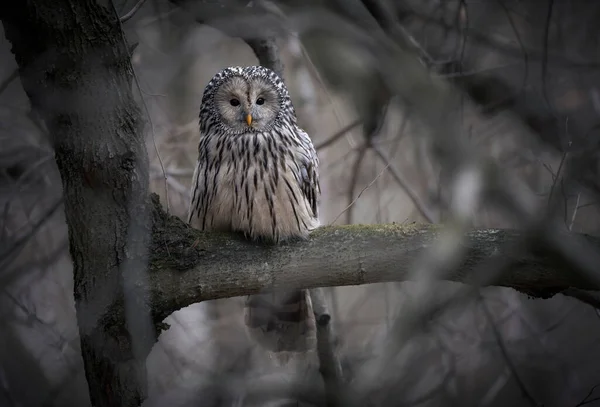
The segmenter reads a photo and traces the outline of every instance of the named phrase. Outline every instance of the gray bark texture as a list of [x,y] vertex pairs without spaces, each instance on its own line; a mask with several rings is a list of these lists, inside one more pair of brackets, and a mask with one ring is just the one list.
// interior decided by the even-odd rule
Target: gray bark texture
[[[157,196],[153,195],[154,217],[149,281],[152,292],[152,309],[154,321],[157,327],[166,316],[179,309],[201,301],[253,294],[266,290],[282,288],[288,289],[354,285],[409,280],[413,278],[410,272],[416,261],[442,234],[444,226],[427,224],[393,224],[325,226],[312,233],[310,239],[275,245],[249,242],[242,237],[228,234],[200,232],[191,228],[176,217],[166,215],[160,207]],[[568,289],[599,290],[598,282],[573,271],[573,266],[559,258],[551,248],[543,245],[524,247],[525,233],[513,230],[485,229],[467,233],[465,258],[459,267],[448,271],[442,278],[451,281],[482,286],[492,285],[510,287],[536,298],[547,298]],[[565,234],[565,239],[580,240],[600,251],[600,238],[585,235]],[[486,271],[499,263],[505,263],[501,273],[490,278]]]
[[[46,122],[55,150],[55,158],[62,178],[66,219],[68,226],[70,251],[74,265],[75,300],[84,364],[92,403],[96,406],[138,406],[145,394],[145,357],[154,342],[155,334],[140,326],[131,326],[131,321],[143,321],[143,318],[127,318],[144,308],[144,286],[131,286],[131,277],[147,268],[147,248],[150,241],[148,179],[148,160],[144,142],[139,110],[131,92],[133,74],[129,56],[118,19],[113,10],[101,6],[94,0],[26,0],[19,2],[3,2],[0,8],[0,18],[18,64],[21,81],[33,107]],[[135,339],[128,332],[135,332]]]

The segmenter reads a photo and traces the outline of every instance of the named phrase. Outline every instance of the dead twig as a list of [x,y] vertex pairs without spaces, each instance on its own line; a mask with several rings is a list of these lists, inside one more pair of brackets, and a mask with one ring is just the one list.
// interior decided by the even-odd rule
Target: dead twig
[[0,83],[0,93],[1,95],[12,82],[14,80],[19,76],[19,72],[16,68],[6,79],[1,82]]
[[132,8],[129,12],[120,17],[120,22],[123,23],[127,21],[132,18],[134,14],[138,11],[145,2],[147,0],[139,0]]
[[435,217],[420,199],[415,191],[414,192],[407,182],[397,170],[390,162],[383,150],[378,145],[374,144],[371,147],[377,156],[386,164],[386,168],[390,168],[390,173],[394,179],[412,201],[415,207],[422,216],[430,223],[435,223]]
[[351,131],[357,127],[362,123],[362,119],[357,119],[334,134],[322,142],[315,145],[315,149],[318,150],[328,147],[342,137],[347,133]]
[[478,297],[478,301],[481,305],[485,315],[492,329],[493,334],[507,366],[521,391],[523,397],[527,399],[531,406],[538,407],[540,405],[529,391],[520,376],[506,348],[502,337],[498,329],[493,320],[493,316],[480,292]]
[[596,384],[598,385],[593,386],[588,393],[584,398],[582,401],[575,405],[575,407],[580,407],[593,402],[596,401],[600,400],[600,397],[590,398],[594,391],[599,387],[600,387],[600,384]]
[[[380,172],[368,185],[364,187],[355,199],[341,212],[338,215],[330,224],[334,224],[339,218],[339,217],[351,208],[355,203],[362,195],[365,191],[369,189],[377,180],[389,166],[389,164],[380,171]],[[359,166],[361,162],[357,162],[357,166]]]

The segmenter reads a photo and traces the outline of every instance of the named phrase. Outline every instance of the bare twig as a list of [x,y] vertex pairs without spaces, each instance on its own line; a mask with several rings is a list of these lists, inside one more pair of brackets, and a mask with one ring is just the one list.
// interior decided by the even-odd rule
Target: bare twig
[[474,76],[483,73],[501,69],[515,66],[515,63],[507,63],[498,66],[492,67],[488,67],[470,70],[471,71],[464,71],[461,69],[457,72],[452,72],[440,74],[436,74],[436,76],[448,79],[455,78]]
[[408,184],[397,170],[390,162],[383,150],[377,144],[373,144],[371,147],[377,156],[386,164],[386,168],[390,168],[391,175],[402,189],[412,201],[418,211],[425,219],[431,223],[435,223],[434,216]]
[[561,157],[561,158],[558,169],[557,168],[557,173],[553,176],[554,178],[548,197],[548,205],[550,205],[556,186],[560,178],[560,175],[562,171],[568,152],[564,152]]
[[527,399],[531,406],[536,407],[540,406],[540,405],[531,394],[522,380],[505,346],[504,341],[495,323],[494,323],[492,314],[487,305],[484,299],[480,292],[478,300],[491,327],[493,334],[507,366],[521,391],[523,397]]
[[579,207],[580,197],[581,197],[581,193],[580,191],[577,195],[576,203],[575,204],[572,215],[570,223],[568,227],[568,230],[571,231],[573,231],[572,230],[576,217]]
[[549,37],[552,14],[553,10],[554,0],[548,0],[548,9],[546,15],[543,42],[542,74],[542,90],[543,96],[548,108],[552,114],[552,115],[556,117],[554,106],[551,102],[547,90],[547,79],[548,61],[549,41]]
[[139,0],[132,8],[129,12],[120,17],[120,23],[124,23],[133,17],[133,16],[141,7],[145,2],[147,0]]
[[14,80],[19,76],[19,72],[17,67],[6,79],[5,79],[1,82],[0,83],[0,93],[1,95],[12,82]]
[[[562,55],[556,52],[552,54],[546,47],[543,55],[532,48],[525,48],[531,59],[538,60],[542,60],[547,58],[551,62],[560,66],[588,70],[598,69],[600,65],[597,61],[588,61],[576,60],[568,56]],[[496,51],[508,56],[514,56],[520,53],[512,44],[503,42],[493,36],[474,29],[469,29],[469,37],[478,43],[489,47]],[[455,27],[442,19],[436,19],[427,14],[414,10],[410,11],[411,16],[421,21],[429,24],[433,24],[441,28],[454,32],[460,30],[460,28]]]
[[368,144],[363,144],[360,148],[357,154],[356,160],[354,162],[350,179],[347,190],[347,200],[349,204],[346,209],[346,224],[353,224],[353,211],[352,204],[354,200],[354,193],[358,180],[362,163],[365,157],[368,150]]
[[593,386],[588,393],[581,402],[580,402],[574,407],[580,407],[593,402],[596,401],[600,400],[600,397],[590,398],[594,391],[599,387],[600,387],[600,384],[596,384],[598,385]]
[[378,23],[387,34],[394,39],[397,44],[414,53],[428,66],[435,64],[434,60],[425,49],[400,23],[395,16],[395,15],[386,2],[375,0],[363,0],[363,2]]
[[318,150],[328,147],[342,137],[347,133],[351,131],[357,127],[362,123],[363,120],[357,119],[340,130],[320,143],[315,145],[315,149]]
[[[143,96],[143,92],[133,64],[131,64],[132,73],[137,88],[140,93],[141,98],[141,102],[144,108],[144,111],[149,122],[151,130],[153,145],[163,173],[164,178],[165,200],[166,209],[167,213],[170,213],[170,207],[168,189],[168,179],[162,159],[156,143],[156,134],[154,124],[147,105]],[[127,39],[125,38],[122,18],[120,19],[119,24],[121,31],[122,42],[127,46]],[[114,1],[111,0],[112,7],[115,14],[118,15]],[[129,60],[132,58],[131,49],[127,47]],[[135,5],[140,7],[144,0],[141,0]],[[132,12],[136,12],[132,10]]]
[[341,212],[338,215],[330,224],[334,224],[339,218],[339,217],[352,207],[355,203],[362,195],[365,191],[369,189],[385,171],[389,166],[389,164],[382,169],[379,173],[368,185],[364,187],[355,199]]

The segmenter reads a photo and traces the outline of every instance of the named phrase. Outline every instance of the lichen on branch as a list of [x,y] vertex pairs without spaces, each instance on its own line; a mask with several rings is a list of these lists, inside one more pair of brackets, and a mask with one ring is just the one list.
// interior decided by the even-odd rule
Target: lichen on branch
[[[197,302],[253,294],[264,290],[354,285],[412,280],[411,269],[417,260],[437,240],[444,229],[442,225],[420,224],[392,224],[325,226],[313,232],[308,240],[299,240],[277,245],[249,241],[236,234],[197,231],[175,217],[164,213],[156,196],[154,195],[150,280],[152,295],[151,307],[157,324],[174,311]],[[523,250],[524,233],[515,230],[477,229],[466,234],[467,251],[460,267],[443,276],[445,280],[469,284],[511,287],[534,297],[547,298],[566,289],[596,290],[600,288],[596,283],[572,272],[568,265],[560,262],[550,248],[538,247],[533,250]],[[499,258],[510,264],[500,274],[486,282],[479,266],[484,262],[493,262]],[[595,247],[600,248],[600,238],[574,234],[574,237],[584,238]]]

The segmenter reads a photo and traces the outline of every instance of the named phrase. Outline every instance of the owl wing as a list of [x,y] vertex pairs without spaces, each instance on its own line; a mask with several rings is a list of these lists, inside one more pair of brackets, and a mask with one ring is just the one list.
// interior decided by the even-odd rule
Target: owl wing
[[207,173],[207,164],[210,158],[208,154],[209,149],[208,145],[209,139],[202,131],[200,134],[200,140],[198,148],[198,160],[193,174],[190,195],[191,193],[190,205],[189,205],[187,221],[191,226],[200,230],[204,230],[206,218],[206,204],[209,197],[209,190],[207,190],[207,183],[206,179]]
[[298,128],[298,137],[302,150],[300,166],[300,175],[299,179],[301,191],[308,202],[311,208],[314,217],[318,219],[318,206],[320,199],[321,190],[320,188],[318,168],[319,161],[316,151],[310,138],[304,130]]

